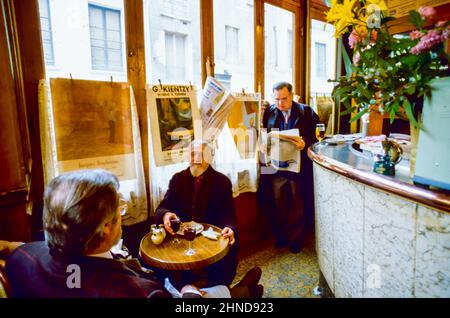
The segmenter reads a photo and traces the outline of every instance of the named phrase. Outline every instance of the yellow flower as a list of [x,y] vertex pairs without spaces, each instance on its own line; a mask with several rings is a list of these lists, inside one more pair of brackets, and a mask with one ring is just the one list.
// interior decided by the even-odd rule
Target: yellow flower
[[334,24],[336,30],[335,37],[337,37],[341,34],[346,32],[349,26],[362,25],[361,21],[358,20],[353,11],[355,4],[357,0],[344,0],[343,3],[339,3],[335,0],[331,2],[331,7],[327,14],[327,22]]

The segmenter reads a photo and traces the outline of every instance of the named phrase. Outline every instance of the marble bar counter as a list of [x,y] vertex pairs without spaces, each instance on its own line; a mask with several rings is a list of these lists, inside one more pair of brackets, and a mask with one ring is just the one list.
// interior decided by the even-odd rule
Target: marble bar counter
[[316,247],[320,269],[327,285],[335,297],[450,297],[450,192],[431,190],[415,186],[409,179],[409,161],[405,160],[396,166],[396,176],[392,177],[380,175],[372,172],[373,159],[355,150],[350,143],[338,145],[316,144],[308,149],[308,155],[313,161],[314,172]]

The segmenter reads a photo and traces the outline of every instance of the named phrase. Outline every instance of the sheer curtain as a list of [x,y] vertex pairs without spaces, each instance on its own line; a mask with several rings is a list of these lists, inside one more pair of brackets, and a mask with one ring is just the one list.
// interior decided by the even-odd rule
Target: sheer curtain
[[[215,150],[214,162],[211,164],[213,168],[227,176],[232,181],[232,186],[233,196],[236,197],[240,194],[246,192],[256,192],[258,177],[256,159],[241,159],[237,149],[234,143],[232,135],[226,123],[217,139],[212,145]],[[149,173],[151,202],[152,214],[163,198],[167,190],[170,180],[174,174],[181,171],[189,166],[189,163],[187,162],[160,167],[156,167],[153,154],[153,146],[150,135],[149,142],[149,155],[150,166]]]

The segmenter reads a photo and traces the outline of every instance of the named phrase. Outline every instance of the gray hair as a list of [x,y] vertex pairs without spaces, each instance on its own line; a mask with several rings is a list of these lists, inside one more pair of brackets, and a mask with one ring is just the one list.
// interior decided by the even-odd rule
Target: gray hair
[[71,172],[58,176],[49,183],[44,192],[44,201],[43,222],[48,246],[52,255],[78,256],[83,255],[99,246],[103,238],[103,225],[111,220],[116,223],[118,219],[116,213],[119,203],[119,182],[116,176],[104,170],[83,170]]

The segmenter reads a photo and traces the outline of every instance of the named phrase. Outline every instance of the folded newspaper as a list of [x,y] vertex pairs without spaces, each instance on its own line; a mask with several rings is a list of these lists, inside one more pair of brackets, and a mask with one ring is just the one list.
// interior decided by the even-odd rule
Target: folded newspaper
[[271,166],[277,170],[284,171],[289,171],[297,173],[301,172],[301,157],[300,153],[293,141],[298,141],[301,139],[298,129],[294,129],[279,131],[271,131],[268,135],[265,130],[261,129],[260,148],[260,161],[267,166]]
[[203,139],[210,141],[212,141],[216,139],[223,127],[230,113],[234,100],[234,98],[229,90],[222,86],[222,84],[213,77],[208,77],[203,90],[200,103],[200,114],[203,126]]

